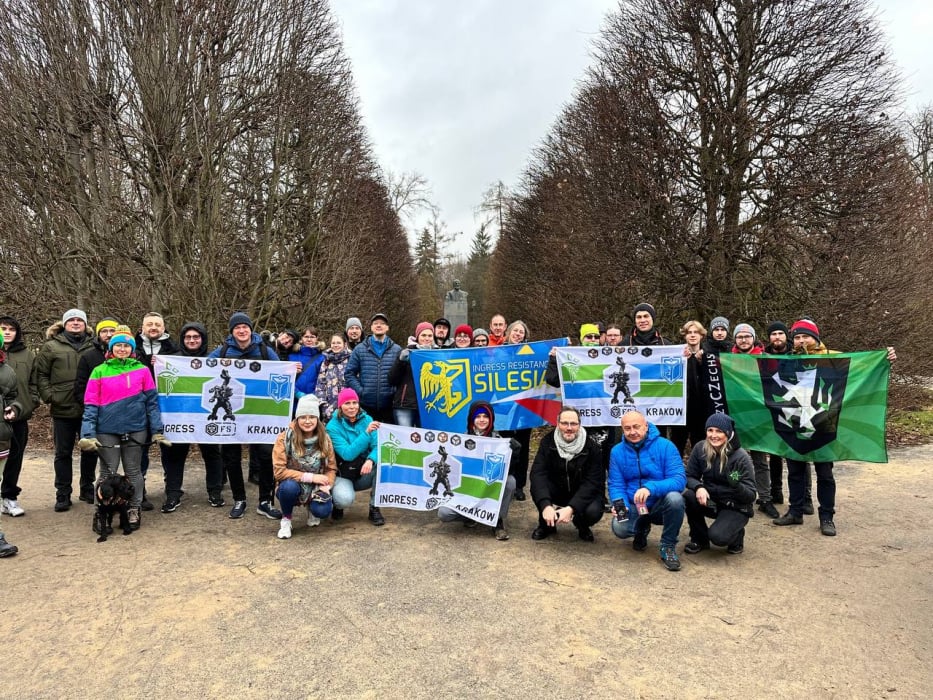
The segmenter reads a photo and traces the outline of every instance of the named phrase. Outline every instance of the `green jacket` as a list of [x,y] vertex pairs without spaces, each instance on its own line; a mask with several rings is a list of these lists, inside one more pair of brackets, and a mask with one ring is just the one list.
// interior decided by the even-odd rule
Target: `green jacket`
[[68,341],[62,324],[58,322],[50,327],[46,333],[48,339],[38,352],[35,362],[35,381],[41,401],[50,404],[50,413],[53,418],[81,418],[83,411],[82,403],[74,397],[74,385],[79,358],[94,348],[93,337],[89,332],[75,347]]
[[10,441],[12,437],[12,429],[10,425],[7,421],[2,419],[2,413],[10,405],[16,404],[17,392],[17,380],[15,372],[9,367],[5,361],[0,361],[0,450],[8,450],[10,446]]
[[26,347],[22,339],[22,332],[18,322],[9,317],[9,321],[16,329],[16,337],[6,346],[6,362],[15,372],[17,380],[17,399],[15,403],[18,409],[18,420],[29,420],[39,402],[39,398],[33,375],[34,369],[35,354]]

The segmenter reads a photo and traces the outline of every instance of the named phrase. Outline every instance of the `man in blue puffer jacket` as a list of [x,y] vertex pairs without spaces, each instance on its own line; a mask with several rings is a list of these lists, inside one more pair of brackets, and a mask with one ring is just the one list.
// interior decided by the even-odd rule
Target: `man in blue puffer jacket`
[[608,489],[614,515],[628,513],[627,521],[614,517],[611,523],[612,533],[623,539],[633,537],[633,550],[642,551],[647,548],[647,538],[652,523],[663,525],[660,547],[660,559],[670,571],[680,570],[680,563],[675,548],[686,510],[682,494],[686,484],[685,468],[682,459],[673,443],[660,435],[659,430],[638,411],[630,411],[623,415],[621,422],[624,439],[611,450],[608,479]]
[[394,387],[389,380],[389,374],[402,349],[388,336],[389,326],[388,317],[383,313],[376,313],[371,320],[371,335],[354,349],[348,361],[344,376],[346,386],[353,389],[358,395],[361,408],[377,422],[393,423],[393,407]]

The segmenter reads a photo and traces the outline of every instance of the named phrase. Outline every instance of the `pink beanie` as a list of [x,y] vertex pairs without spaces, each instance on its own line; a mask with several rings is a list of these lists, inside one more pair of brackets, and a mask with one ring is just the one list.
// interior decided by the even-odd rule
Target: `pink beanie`
[[416,340],[421,333],[425,330],[431,330],[433,335],[434,329],[434,325],[427,321],[417,324],[414,336]]
[[359,402],[358,394],[351,388],[348,387],[341,390],[338,395],[337,402],[337,407],[339,408],[348,401],[355,401]]

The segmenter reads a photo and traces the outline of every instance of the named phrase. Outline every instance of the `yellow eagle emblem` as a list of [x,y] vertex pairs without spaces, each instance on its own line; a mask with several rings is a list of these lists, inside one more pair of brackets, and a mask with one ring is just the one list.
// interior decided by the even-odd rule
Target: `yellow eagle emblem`
[[437,360],[425,362],[421,369],[419,380],[421,395],[427,411],[438,411],[450,418],[471,401],[472,395],[468,359],[457,359],[453,360]]

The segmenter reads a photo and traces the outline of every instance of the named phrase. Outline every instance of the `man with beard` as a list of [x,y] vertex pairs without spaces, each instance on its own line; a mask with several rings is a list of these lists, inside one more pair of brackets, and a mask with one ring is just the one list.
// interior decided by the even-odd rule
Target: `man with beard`
[[454,346],[454,340],[450,337],[451,325],[449,320],[443,317],[436,320],[433,327],[434,339],[434,343],[437,348],[448,348]]
[[[61,322],[52,325],[46,332],[47,340],[38,352],[35,363],[35,379],[39,396],[44,403],[50,404],[55,450],[54,464],[56,493],[55,512],[68,511],[72,505],[72,457],[75,444],[81,429],[82,417],[82,402],[75,397],[74,390],[77,367],[81,356],[91,351],[94,347],[93,338],[87,328],[87,317],[84,311],[79,309],[69,309],[63,316]],[[94,500],[94,486],[96,475],[97,454],[93,452],[82,452],[80,461],[79,499],[92,504]]]
[[345,333],[347,348],[351,351],[362,342],[363,331],[360,319],[356,317],[349,317],[345,326]]

